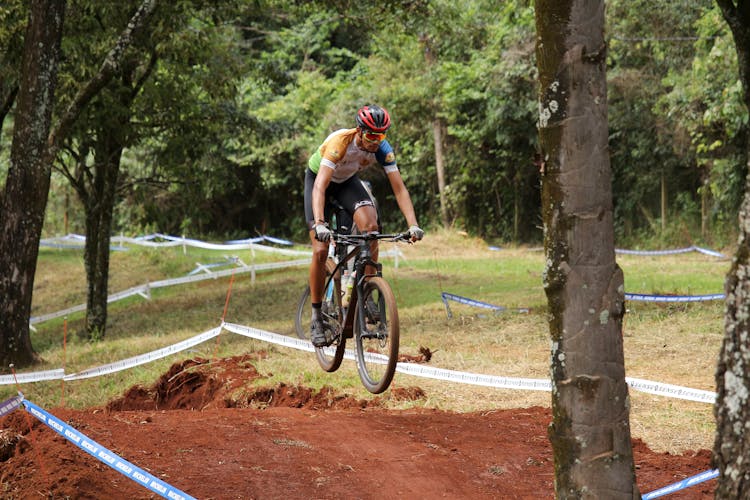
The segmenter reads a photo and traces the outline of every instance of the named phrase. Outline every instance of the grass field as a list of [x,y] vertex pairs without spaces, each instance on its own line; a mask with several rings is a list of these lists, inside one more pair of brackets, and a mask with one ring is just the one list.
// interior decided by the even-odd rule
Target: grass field
[[[386,275],[395,289],[401,321],[401,353],[416,355],[422,346],[434,352],[430,365],[442,368],[509,377],[548,378],[550,341],[546,320],[546,299],[541,286],[543,251],[520,247],[491,250],[485,242],[451,233],[438,233],[415,246],[399,246],[404,255],[397,263],[385,258]],[[151,300],[135,297],[110,304],[106,340],[92,343],[81,339],[83,312],[37,324],[31,341],[45,362],[25,372],[63,367],[68,374],[168,346],[219,325],[229,296],[225,320],[291,336],[296,302],[306,282],[306,266],[281,270],[260,272],[253,283],[250,273],[151,291]],[[627,376],[712,391],[715,366],[723,333],[723,301],[665,305],[628,301],[624,332]],[[134,384],[150,385],[175,361],[195,356],[210,358],[262,350],[269,354],[255,365],[266,376],[254,385],[299,384],[316,388],[328,385],[361,399],[374,397],[362,388],[353,362],[347,360],[337,373],[323,373],[310,353],[283,348],[224,332],[220,337],[164,359],[110,375],[65,383],[58,381],[30,383],[20,388],[28,399],[43,406],[89,407],[102,405]],[[713,446],[713,418],[711,405],[661,397],[631,390],[631,423],[633,436],[643,438],[654,450],[676,452]],[[626,292],[652,294],[720,294],[729,261],[694,253],[671,256],[617,256],[625,275]],[[417,402],[389,401],[387,392],[382,398],[392,407],[421,406],[457,411],[549,405],[548,392],[485,388],[397,374],[394,387],[420,386],[427,396]],[[131,246],[130,251],[112,252],[110,293],[166,278],[184,276],[200,264],[223,259],[226,253],[192,248],[149,249]],[[62,310],[86,302],[82,251],[41,249],[31,316]],[[501,314],[451,302],[453,317],[449,319],[440,297],[442,291],[510,308]],[[290,260],[286,256],[245,251],[238,255],[245,263]],[[16,393],[16,386],[0,386],[0,401]],[[515,308],[530,308],[530,313],[514,312]]]

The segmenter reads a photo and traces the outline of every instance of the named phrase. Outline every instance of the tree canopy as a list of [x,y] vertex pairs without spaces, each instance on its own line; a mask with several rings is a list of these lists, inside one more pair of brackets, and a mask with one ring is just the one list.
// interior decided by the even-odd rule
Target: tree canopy
[[[128,60],[151,72],[132,104],[122,161],[113,230],[132,232],[153,230],[207,236],[268,232],[301,240],[305,238],[301,210],[302,178],[307,157],[332,129],[353,126],[353,113],[362,105],[374,101],[389,109],[395,122],[389,137],[421,220],[438,225],[440,209],[433,130],[434,119],[444,125],[445,191],[449,221],[457,227],[491,239],[536,242],[542,241],[537,154],[533,6],[528,0],[450,2],[446,0],[382,3],[350,9],[341,1],[237,0],[231,2],[185,1],[157,12],[153,31],[134,45]],[[609,115],[616,237],[625,241],[660,233],[660,221],[679,238],[688,235],[720,244],[732,240],[734,215],[739,207],[745,171],[744,142],[747,129],[731,36],[718,8],[709,0],[663,3],[614,1],[607,3]],[[76,85],[96,69],[96,61],[136,2],[107,5],[81,0],[70,3],[63,39],[59,99],[64,106]],[[3,60],[1,86],[0,184],[4,182],[21,45],[26,18],[25,2],[11,1],[0,8]],[[76,153],[99,121],[116,117],[118,92],[114,84],[81,119],[57,166],[74,170]],[[62,233],[62,199],[71,192],[59,177],[53,177],[46,232]],[[381,202],[386,225],[400,223],[394,202],[383,177],[373,172],[370,179]],[[83,232],[83,210],[69,210],[70,229]]]

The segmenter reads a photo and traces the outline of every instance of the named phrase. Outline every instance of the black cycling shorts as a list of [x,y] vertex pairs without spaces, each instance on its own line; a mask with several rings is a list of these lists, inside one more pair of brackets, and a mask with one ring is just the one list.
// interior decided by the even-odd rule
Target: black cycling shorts
[[[338,207],[342,207],[348,216],[346,220],[338,221],[338,225],[351,227],[353,215],[357,208],[364,206],[376,206],[370,192],[356,174],[341,183],[331,181],[326,191],[325,217],[327,222],[331,221],[332,215]],[[312,229],[315,223],[312,207],[312,192],[316,174],[309,169],[306,169],[304,199],[305,218],[309,229]]]

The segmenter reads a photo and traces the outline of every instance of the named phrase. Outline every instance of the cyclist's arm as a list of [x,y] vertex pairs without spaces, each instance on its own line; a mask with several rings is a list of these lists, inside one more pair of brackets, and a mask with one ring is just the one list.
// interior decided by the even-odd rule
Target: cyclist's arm
[[314,218],[313,224],[321,221],[325,222],[325,193],[327,188],[330,183],[334,170],[331,168],[325,166],[321,166],[316,176],[312,192],[312,207]]
[[418,226],[417,220],[411,199],[408,191],[398,170],[397,170],[386,173],[399,207],[406,220],[408,226]]

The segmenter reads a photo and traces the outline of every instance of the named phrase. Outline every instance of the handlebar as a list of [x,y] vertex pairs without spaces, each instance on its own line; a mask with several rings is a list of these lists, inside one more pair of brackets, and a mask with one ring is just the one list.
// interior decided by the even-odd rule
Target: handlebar
[[376,240],[386,240],[394,242],[402,241],[411,243],[411,238],[409,232],[390,234],[383,234],[376,232],[369,232],[371,233],[357,234],[348,234],[334,233],[332,236],[333,241],[344,244],[353,245]]

